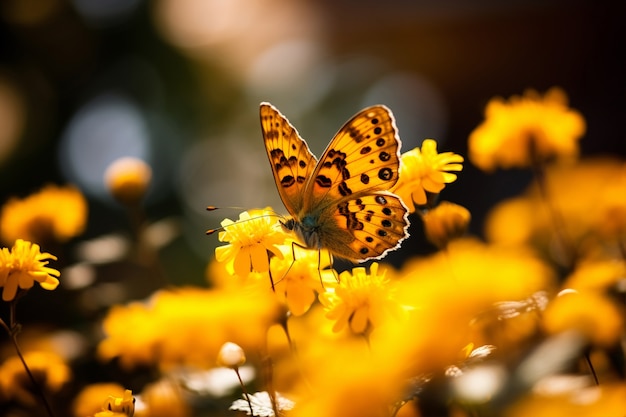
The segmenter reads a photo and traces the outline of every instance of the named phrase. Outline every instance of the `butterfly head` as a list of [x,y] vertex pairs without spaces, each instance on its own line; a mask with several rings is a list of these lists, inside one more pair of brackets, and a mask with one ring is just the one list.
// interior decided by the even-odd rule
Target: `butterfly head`
[[308,215],[303,217],[301,221],[299,221],[292,217],[289,218],[285,221],[279,221],[285,231],[292,232],[298,237],[299,241],[303,243],[306,248],[318,250],[322,248],[318,232],[318,225],[316,219],[312,216]]

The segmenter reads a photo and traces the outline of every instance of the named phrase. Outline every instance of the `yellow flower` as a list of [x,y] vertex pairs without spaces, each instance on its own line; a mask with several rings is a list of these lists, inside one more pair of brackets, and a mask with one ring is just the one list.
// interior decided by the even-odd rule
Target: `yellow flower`
[[122,396],[109,395],[107,399],[106,399],[102,408],[103,411],[111,411],[115,413],[121,413],[128,417],[133,417],[135,409],[135,399],[132,394],[131,390],[126,389]]
[[4,287],[2,297],[3,301],[10,301],[14,299],[17,293],[18,287],[25,290],[31,289],[35,281],[39,282],[42,288],[49,290],[53,290],[60,284],[57,278],[61,275],[59,271],[46,266],[50,259],[56,260],[56,257],[48,253],[41,253],[39,245],[18,239],[10,251],[6,248],[0,249],[0,287]]
[[415,212],[416,205],[421,206],[426,205],[428,201],[427,193],[434,194],[439,194],[447,184],[456,181],[457,175],[447,171],[462,171],[463,156],[451,152],[437,153],[437,142],[432,139],[424,139],[421,149],[417,147],[412,150],[402,154],[398,181],[391,191],[399,196],[407,206],[410,212]]
[[[459,351],[470,342],[497,345],[500,352],[506,352],[505,346],[501,346],[501,321],[497,320],[494,303],[512,300],[521,300],[530,297],[538,291],[551,289],[554,284],[554,273],[539,257],[526,248],[517,247],[510,249],[485,244],[474,239],[462,238],[450,242],[446,251],[440,251],[431,256],[418,258],[408,261],[399,272],[396,297],[400,303],[411,307],[408,319],[412,329],[419,329],[419,336],[406,339],[406,325],[397,329],[397,335],[390,335],[387,343],[404,343],[412,353],[415,374],[435,371],[457,361]],[[494,328],[485,328],[482,319],[490,311],[493,316]],[[535,331],[539,325],[537,318],[533,314]],[[525,326],[521,330],[528,335]],[[509,334],[504,342],[509,343]]]
[[104,176],[104,180],[107,187],[115,199],[123,204],[130,205],[134,205],[140,202],[143,198],[150,184],[152,173],[150,166],[142,160],[131,157],[125,157],[115,160],[106,170]]
[[598,345],[609,346],[618,341],[623,329],[623,321],[621,313],[615,305],[605,296],[591,292],[570,290],[564,292],[549,304],[543,315],[543,321],[544,327],[548,333],[553,334],[570,330],[574,330],[580,333],[593,343]]
[[289,245],[283,245],[279,247],[283,253],[283,258],[272,257],[271,266],[275,292],[278,300],[285,303],[291,314],[299,316],[307,312],[316,299],[316,293],[322,292],[324,283],[337,281],[334,270],[324,269],[331,266],[331,256],[325,249],[320,251],[304,249]]
[[267,329],[278,315],[278,306],[269,288],[265,285],[263,289],[258,286],[248,286],[244,288],[206,289],[186,287],[168,291],[164,290],[156,292],[147,303],[136,302],[113,307],[103,321],[104,338],[98,347],[98,356],[106,360],[118,357],[122,366],[129,369],[137,365],[157,365],[166,370],[172,366],[189,365],[206,367],[213,366],[221,346],[227,341],[235,342],[246,351],[256,351],[265,339]]
[[241,213],[238,221],[234,222],[226,218],[221,224],[223,230],[219,234],[219,241],[229,243],[228,245],[217,247],[215,253],[218,262],[227,262],[227,268],[232,272],[241,277],[245,277],[251,272],[269,272],[269,262],[270,253],[282,259],[282,253],[277,246],[284,243],[287,235],[275,220],[276,216],[275,212],[267,208],[263,210],[252,210]]
[[[57,392],[71,379],[71,370],[62,357],[55,353],[42,351],[31,351],[23,354],[24,358],[31,372],[36,380],[43,384],[43,388],[49,392]],[[38,400],[32,391],[32,386],[30,380],[22,363],[18,356],[13,356],[6,360],[0,367],[0,396],[3,396],[7,399],[14,399],[25,405],[31,405],[36,404]]]
[[351,332],[358,335],[368,335],[373,329],[382,325],[389,316],[401,317],[402,306],[394,300],[389,279],[385,277],[384,268],[379,275],[379,263],[371,263],[369,274],[364,267],[353,268],[352,272],[344,271],[339,276],[339,283],[327,288],[325,292],[319,295],[320,301],[327,311],[326,317],[335,321],[333,331],[338,332],[348,327]]
[[468,146],[470,159],[479,168],[486,171],[493,171],[496,167],[509,168],[518,167],[522,168],[531,166],[533,162],[545,161],[554,158],[575,158],[578,154],[578,141],[586,130],[584,118],[576,111],[569,108],[566,94],[560,88],[552,88],[542,97],[534,90],[527,91],[524,96],[513,96],[507,102],[501,98],[494,98],[488,104],[485,111],[485,121],[470,134]]
[[579,291],[584,290],[602,292],[609,290],[615,286],[626,277],[626,261],[612,259],[610,260],[598,259],[596,260],[583,260],[578,263],[573,273],[567,278],[565,286]]
[[63,187],[48,185],[38,192],[23,199],[10,199],[3,207],[0,216],[0,228],[2,235],[2,241],[7,244],[18,239],[36,241],[41,243],[51,240],[63,242],[82,233],[87,219],[87,203],[84,197],[77,188],[71,186]]
[[109,396],[122,397],[125,391],[124,387],[116,383],[95,383],[87,386],[83,388],[74,400],[72,406],[72,413],[74,417],[80,417],[91,416],[103,409],[102,408],[103,400]]
[[146,409],[136,412],[135,417],[186,417],[191,415],[191,410],[185,401],[183,389],[170,379],[165,378],[147,385],[140,395]]
[[[578,256],[602,249],[608,253],[615,251],[616,243],[626,237],[626,229],[622,227],[622,211],[626,214],[626,193],[622,192],[626,187],[626,166],[622,160],[603,158],[588,158],[581,160],[575,165],[551,165],[546,169],[545,181],[549,195],[549,206],[535,184],[531,185],[522,196],[503,201],[492,210],[486,221],[486,235],[490,241],[497,243],[516,244],[531,243],[546,251],[554,250],[554,242],[557,238],[557,233],[566,239],[569,246],[578,250]],[[559,222],[555,224],[554,212],[558,216]]]
[[422,216],[426,238],[432,243],[439,248],[445,248],[450,240],[461,236],[466,232],[471,216],[469,211],[465,208],[459,205],[445,201],[443,201],[436,207],[428,211]]

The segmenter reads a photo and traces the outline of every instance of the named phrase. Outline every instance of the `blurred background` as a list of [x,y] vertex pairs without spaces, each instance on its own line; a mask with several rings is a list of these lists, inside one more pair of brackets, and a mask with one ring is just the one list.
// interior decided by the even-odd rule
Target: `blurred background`
[[[106,192],[102,178],[107,165],[122,155],[143,158],[153,169],[153,183],[146,202],[147,215],[154,220],[173,216],[180,220],[182,235],[163,252],[164,263],[173,266],[181,283],[197,280],[218,239],[205,236],[205,229],[217,227],[223,217],[237,218],[239,210],[206,213],[205,206],[272,207],[283,213],[262,143],[258,112],[259,101],[270,101],[287,116],[318,156],[344,121],[365,106],[382,102],[393,109],[405,151],[419,145],[424,138],[437,139],[439,152],[450,151],[466,156],[468,134],[482,121],[484,105],[494,96],[511,96],[532,87],[543,93],[552,86],[561,86],[570,97],[570,105],[585,116],[589,128],[581,144],[584,155],[607,154],[626,155],[626,2],[569,0],[445,0],[396,0],[385,2],[366,0],[299,1],[283,0],[2,0],[0,6],[0,194],[3,203],[11,196],[23,197],[48,183],[75,184],[88,196],[90,211],[86,238],[128,227],[125,214]],[[510,171],[491,176],[479,172],[467,161],[459,179],[445,189],[442,198],[468,207],[474,216],[470,231],[480,235],[485,211],[502,198],[519,193],[531,178],[527,172]],[[418,220],[414,222],[413,238],[405,243],[409,252],[422,251]]]

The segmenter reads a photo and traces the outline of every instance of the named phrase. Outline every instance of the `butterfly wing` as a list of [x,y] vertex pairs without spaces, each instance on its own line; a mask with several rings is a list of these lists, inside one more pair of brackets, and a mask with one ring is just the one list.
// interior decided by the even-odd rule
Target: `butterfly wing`
[[386,106],[378,105],[363,110],[350,119],[333,138],[317,165],[307,185],[304,204],[305,212],[312,213],[312,218],[318,219],[318,235],[320,246],[328,249],[337,256],[357,261],[383,257],[387,251],[397,248],[402,240],[408,236],[408,212],[400,198],[387,191],[398,181],[401,144],[392,112]]
[[260,103],[260,115],[263,138],[277,188],[282,201],[289,213],[296,217],[303,207],[306,183],[314,169],[317,161],[305,142],[300,136],[297,131],[290,123],[275,107],[268,103]]
[[399,197],[384,190],[354,198],[344,199],[338,203],[333,213],[333,222],[327,222],[325,228],[321,234],[321,239],[337,256],[351,260],[362,261],[374,258],[381,258],[390,250],[396,249],[408,235],[407,229],[409,225],[406,208]]
[[304,207],[307,212],[310,208],[323,207],[334,202],[347,198],[356,193],[361,194],[378,190],[389,190],[398,180],[400,142],[392,112],[382,104],[364,109],[351,118],[338,132],[328,146],[312,174],[304,194]]

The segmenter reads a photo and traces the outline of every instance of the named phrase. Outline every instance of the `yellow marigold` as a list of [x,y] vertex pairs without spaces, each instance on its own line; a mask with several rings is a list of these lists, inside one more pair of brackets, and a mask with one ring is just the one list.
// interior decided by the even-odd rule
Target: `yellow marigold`
[[543,324],[547,332],[553,334],[573,330],[579,332],[594,344],[609,346],[618,341],[623,329],[623,318],[617,307],[605,296],[591,292],[571,290],[564,292],[549,304],[543,316]]
[[264,342],[267,329],[278,315],[278,306],[267,285],[262,288],[248,285],[244,288],[206,289],[189,287],[155,293],[147,303],[137,302],[113,307],[103,321],[104,338],[98,347],[98,356],[106,360],[118,357],[122,366],[129,368],[139,365],[158,365],[165,369],[179,365],[212,366],[223,343],[229,341],[239,344],[246,351],[255,352]]
[[10,301],[14,299],[17,293],[18,287],[25,290],[31,289],[35,281],[39,282],[42,288],[49,290],[54,290],[59,284],[58,278],[61,273],[57,270],[46,266],[50,259],[56,260],[56,257],[48,253],[41,253],[39,245],[18,239],[10,251],[6,248],[0,249],[0,287],[4,287],[2,297],[3,301]]
[[448,171],[462,171],[463,156],[451,152],[437,153],[437,142],[432,139],[424,139],[421,148],[417,147],[412,150],[402,154],[398,181],[391,191],[399,196],[407,206],[410,212],[415,212],[416,205],[421,206],[426,205],[428,201],[427,193],[436,194],[440,193],[446,184],[454,182],[458,176]]
[[[458,360],[458,352],[470,342],[494,344],[494,334],[484,335],[475,323],[485,314],[489,313],[495,316],[494,303],[511,300],[523,300],[541,290],[550,290],[554,285],[554,273],[544,261],[527,248],[506,248],[485,244],[475,239],[461,238],[450,242],[445,252],[441,251],[430,256],[413,259],[407,262],[399,272],[396,297],[400,303],[412,307],[409,313],[410,328],[419,329],[419,337],[406,338],[406,325],[398,329],[396,333],[389,336],[387,343],[404,343],[410,351],[415,374],[436,371]],[[536,330],[540,323],[535,323]]]
[[[31,351],[23,354],[24,358],[29,368],[35,379],[43,384],[43,389],[49,392],[57,392],[71,379],[71,370],[62,357],[55,353],[42,351]],[[13,399],[25,405],[32,405],[37,403],[38,399],[33,392],[31,383],[23,364],[18,356],[13,356],[6,360],[0,367],[0,395],[7,399]]]
[[186,402],[182,388],[170,379],[161,379],[146,386],[141,393],[141,398],[145,409],[136,411],[135,417],[186,417],[192,415],[191,410]]
[[319,295],[320,301],[327,311],[326,317],[335,321],[333,331],[338,332],[347,327],[353,333],[359,335],[368,335],[373,329],[382,325],[389,316],[401,317],[403,308],[393,297],[393,292],[388,278],[386,278],[384,268],[379,274],[379,264],[375,262],[370,265],[370,273],[363,267],[356,267],[349,271],[342,272],[339,276],[339,282],[327,288],[325,292]]
[[217,261],[227,263],[227,268],[232,272],[241,277],[245,277],[251,272],[269,272],[269,263],[270,253],[282,258],[282,253],[277,246],[284,243],[288,236],[282,229],[276,219],[276,213],[272,210],[268,208],[262,210],[252,210],[241,213],[238,221],[234,222],[228,218],[221,222],[222,230],[219,234],[219,241],[230,243],[216,248],[215,253]]
[[75,398],[72,405],[72,415],[75,417],[80,417],[91,416],[102,410],[103,401],[110,396],[121,397],[124,395],[125,390],[123,386],[116,383],[96,383],[84,387]]
[[0,214],[0,228],[2,235],[2,241],[6,244],[19,239],[41,242],[52,240],[63,242],[83,232],[87,218],[87,203],[84,197],[78,189],[72,186],[62,187],[54,185],[50,185],[45,187],[38,192],[23,199],[12,199],[5,203]]
[[577,290],[594,290],[599,292],[603,292],[615,287],[618,283],[626,278],[626,262],[622,259],[595,259],[593,260],[583,260],[578,263],[575,270],[566,280],[565,287]]
[[[626,228],[622,227],[622,218],[620,213],[626,213],[626,193],[622,192],[626,187],[626,163],[615,158],[599,157],[582,159],[575,165],[551,165],[546,169],[545,181],[549,195],[549,206],[536,185],[532,184],[521,196],[506,200],[497,205],[488,216],[486,223],[486,235],[491,242],[512,244],[529,243],[540,246],[544,250],[554,250],[554,243],[558,238],[557,233],[566,239],[569,246],[578,250],[580,255],[590,251],[600,249],[614,251],[615,243],[626,237]],[[555,212],[559,222],[555,223]]]
[[120,396],[109,395],[107,399],[104,402],[102,409],[104,411],[110,411],[114,413],[121,413],[127,417],[133,417],[135,409],[135,399],[132,394],[131,390],[126,389],[122,395]]
[[535,161],[543,161],[553,158],[572,158],[578,156],[578,141],[586,131],[585,120],[579,112],[569,108],[566,94],[560,88],[552,88],[543,97],[533,90],[527,90],[523,96],[513,96],[507,101],[501,98],[494,98],[487,105],[485,112],[485,121],[470,134],[468,146],[470,160],[479,168],[486,171],[492,171],[497,167],[507,168],[520,167],[529,167]]
[[445,201],[443,201],[438,206],[433,209],[428,211],[422,216],[426,238],[432,243],[439,248],[445,248],[450,240],[462,236],[467,231],[471,216],[469,210],[462,206]]
[[141,159],[130,157],[124,157],[116,160],[107,167],[104,176],[105,185],[116,200],[123,204],[130,205],[134,205],[138,203],[143,199],[150,184],[152,173],[151,167]]
[[291,314],[299,316],[307,312],[316,299],[316,294],[323,291],[324,282],[336,282],[335,271],[327,269],[332,263],[330,254],[324,250],[319,251],[302,249],[297,247],[283,245],[279,247],[283,253],[283,258],[273,257],[271,263],[271,268],[274,281],[274,288],[278,300],[285,303]]
[[[405,358],[385,352],[381,354],[376,348],[368,349],[367,344],[358,339],[350,338],[327,345],[325,351],[312,356],[306,351],[298,358],[299,366],[304,365],[307,377],[288,386],[297,400],[294,409],[288,414],[299,417],[340,416],[344,417],[382,417],[392,415],[388,408],[400,399],[406,387],[406,376],[401,373],[401,365],[406,365]],[[404,338],[411,339],[414,335],[408,336],[405,329]],[[315,339],[309,342],[316,343]]]

